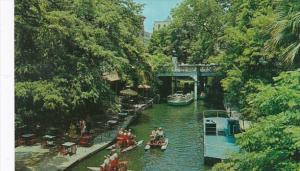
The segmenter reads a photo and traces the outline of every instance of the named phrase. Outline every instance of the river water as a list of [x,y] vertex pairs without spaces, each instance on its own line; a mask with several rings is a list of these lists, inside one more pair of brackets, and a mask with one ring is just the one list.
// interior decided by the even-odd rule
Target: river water
[[[169,139],[169,144],[166,151],[162,151],[159,149],[152,149],[149,151],[144,151],[144,145],[133,150],[123,154],[122,158],[129,161],[128,169],[135,171],[194,171],[207,170],[203,163],[204,162],[203,151],[203,128],[202,111],[209,109],[217,109],[216,105],[208,107],[203,101],[197,103],[195,102],[187,106],[179,107],[168,106],[167,104],[157,104],[143,112],[143,113],[130,127],[135,135],[137,136],[137,140],[143,139],[146,143],[149,138],[149,133],[156,127],[162,127],[164,130],[166,135]],[[80,171],[88,170],[87,167],[90,166],[94,167],[100,165],[103,161],[105,156],[109,151],[104,150],[81,162],[71,170]]]

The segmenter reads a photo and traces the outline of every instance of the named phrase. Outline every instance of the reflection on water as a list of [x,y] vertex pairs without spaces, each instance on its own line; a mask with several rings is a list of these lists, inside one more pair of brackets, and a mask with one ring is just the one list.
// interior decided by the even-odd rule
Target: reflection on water
[[[162,151],[159,149],[152,149],[149,151],[144,151],[144,144],[143,146],[128,152],[123,155],[123,159],[128,160],[129,164],[128,169],[136,171],[194,171],[205,170],[203,154],[203,124],[201,111],[206,110],[203,103],[194,103],[187,106],[179,107],[168,106],[167,104],[162,104],[154,105],[153,108],[146,110],[135,123],[130,126],[134,134],[136,134],[138,140],[142,139],[148,142],[150,131],[156,127],[163,127],[167,137],[169,138],[169,144],[166,151]],[[103,151],[80,163],[71,170],[76,170],[80,171],[87,170],[87,166],[99,166],[103,159],[103,157],[108,151]]]

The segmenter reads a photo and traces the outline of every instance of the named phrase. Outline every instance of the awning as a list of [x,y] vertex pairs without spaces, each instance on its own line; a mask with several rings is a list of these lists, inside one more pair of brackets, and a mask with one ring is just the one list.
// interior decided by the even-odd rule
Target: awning
[[139,94],[135,91],[130,89],[127,89],[120,91],[120,94],[126,96],[136,96]]
[[138,88],[143,89],[150,89],[151,87],[151,86],[144,84],[142,85],[138,85]]
[[112,72],[107,72],[103,73],[102,77],[105,81],[106,80],[110,82],[119,81],[120,80],[119,73],[118,75],[117,71],[110,71]]

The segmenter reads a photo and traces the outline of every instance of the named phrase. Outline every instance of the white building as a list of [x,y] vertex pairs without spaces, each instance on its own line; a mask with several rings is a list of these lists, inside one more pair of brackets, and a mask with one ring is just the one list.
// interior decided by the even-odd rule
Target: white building
[[167,20],[163,21],[154,21],[153,31],[156,31],[168,26],[169,25],[171,20],[170,19],[168,16]]

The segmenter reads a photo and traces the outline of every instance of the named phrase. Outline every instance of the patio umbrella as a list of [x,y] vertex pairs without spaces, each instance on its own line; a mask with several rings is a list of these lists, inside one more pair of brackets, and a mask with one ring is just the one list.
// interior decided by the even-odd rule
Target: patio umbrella
[[138,88],[143,90],[143,96],[145,96],[145,91],[148,92],[148,90],[152,87],[146,84],[141,84],[137,86],[139,87]]
[[136,96],[139,94],[137,92],[131,89],[127,89],[120,91],[120,94],[126,96]]
[[139,85],[138,88],[143,89],[150,89],[151,87],[151,86],[144,84],[143,85]]

